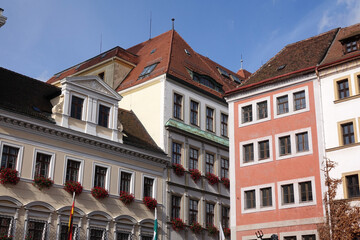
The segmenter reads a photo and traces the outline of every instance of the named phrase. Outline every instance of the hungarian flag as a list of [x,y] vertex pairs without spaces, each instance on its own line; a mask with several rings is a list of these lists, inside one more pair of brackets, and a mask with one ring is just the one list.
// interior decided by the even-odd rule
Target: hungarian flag
[[154,229],[153,240],[157,240],[158,238],[158,228],[157,213],[157,207],[155,207],[155,214],[154,225]]
[[68,229],[68,235],[67,240],[72,240],[73,236],[73,216],[74,212],[75,200],[75,192],[73,192],[73,201],[71,210],[69,218]]

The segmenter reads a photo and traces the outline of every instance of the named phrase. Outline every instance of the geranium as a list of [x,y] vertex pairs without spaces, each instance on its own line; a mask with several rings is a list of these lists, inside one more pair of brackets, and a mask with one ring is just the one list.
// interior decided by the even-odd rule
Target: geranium
[[182,219],[178,218],[173,218],[171,222],[172,222],[172,227],[175,231],[179,231],[184,229],[185,227],[185,225]]
[[202,227],[198,222],[194,222],[190,225],[190,229],[196,234],[199,234],[201,232],[202,228]]
[[213,236],[217,234],[218,233],[218,229],[213,225],[209,225],[207,226],[208,234],[211,236]]
[[222,178],[221,179],[221,180],[224,185],[228,190],[230,186],[230,183],[229,178],[224,177]]
[[1,237],[0,235],[0,240],[12,240],[13,238],[13,236],[2,235]]
[[8,168],[4,168],[0,170],[0,183],[3,184],[8,184],[6,183],[14,184],[14,185],[18,183],[20,179],[18,176],[18,171],[14,169]]
[[109,195],[108,191],[105,188],[97,186],[93,188],[92,188],[91,192],[92,196],[98,199],[102,199],[108,197]]
[[38,189],[42,190],[44,188],[50,188],[53,184],[54,183],[50,178],[46,178],[41,176],[36,176],[38,177],[35,177],[33,181],[33,185],[37,187]]
[[210,185],[213,185],[218,183],[219,182],[219,178],[214,174],[209,172],[207,173],[206,174],[206,178],[207,178]]
[[144,197],[143,202],[150,210],[156,209],[155,208],[157,205],[157,200],[151,197]]
[[120,199],[124,204],[128,204],[132,203],[134,199],[134,195],[129,193],[125,191],[121,191],[120,194]]
[[82,193],[83,188],[81,184],[81,183],[74,181],[67,181],[64,186],[64,189],[68,192],[72,194],[74,191],[76,195],[78,195]]
[[229,228],[224,228],[223,230],[224,232],[224,234],[226,237],[231,235],[229,234],[231,233]]
[[190,169],[189,171],[191,175],[190,175],[192,179],[196,182],[201,178],[201,172],[197,169]]
[[183,176],[185,171],[184,167],[180,164],[173,164],[173,168],[176,175],[180,177],[181,176]]

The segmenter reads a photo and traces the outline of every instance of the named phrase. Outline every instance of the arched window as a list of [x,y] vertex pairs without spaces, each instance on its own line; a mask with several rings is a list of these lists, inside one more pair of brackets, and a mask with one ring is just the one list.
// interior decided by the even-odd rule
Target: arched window
[[18,216],[18,212],[22,205],[19,201],[14,198],[7,196],[0,196],[0,235],[15,236]]
[[115,220],[114,235],[114,240],[123,240],[136,239],[135,232],[135,228],[137,225],[137,221],[132,217],[127,215],[123,215],[113,219]]
[[[57,240],[67,240],[68,223],[70,215],[71,210],[71,206],[67,206],[62,208],[57,211],[58,215],[57,224]],[[81,234],[82,232],[81,230],[82,226],[82,219],[85,215],[85,213],[81,210],[75,206],[74,210],[73,221],[73,240],[77,240],[82,239],[85,237]]]
[[106,240],[108,239],[109,231],[109,226],[110,222],[112,219],[110,215],[104,212],[99,211],[95,211],[90,213],[87,215],[87,240]]
[[154,220],[152,219],[145,219],[140,222],[140,230],[139,228],[140,235],[140,239],[143,240],[152,240],[154,232]]

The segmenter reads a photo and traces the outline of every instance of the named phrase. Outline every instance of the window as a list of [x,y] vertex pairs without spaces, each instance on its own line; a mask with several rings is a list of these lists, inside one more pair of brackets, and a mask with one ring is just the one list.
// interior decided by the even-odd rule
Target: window
[[171,213],[171,219],[178,218],[180,218],[180,209],[181,197],[173,195],[172,196]]
[[90,228],[90,240],[101,240],[106,239],[106,230],[102,228]]
[[128,233],[121,232],[117,232],[117,239],[115,240],[129,240],[129,238],[130,234]]
[[206,129],[209,131],[214,131],[214,110],[211,108],[207,107],[206,110]]
[[82,118],[83,105],[84,99],[74,96],[72,96],[71,107],[71,112],[70,116],[73,118],[75,118],[81,120]]
[[285,239],[283,240],[297,240],[296,236],[287,236],[283,238]]
[[[46,239],[47,237],[47,229],[46,222],[34,220],[29,220],[28,223],[27,227],[28,227],[27,235],[26,236],[31,239],[34,240],[39,240]],[[45,238],[42,237],[45,236]]]
[[143,197],[153,197],[153,191],[154,179],[148,178],[149,177],[144,177],[144,184],[143,193]]
[[343,45],[345,48],[345,53],[349,53],[355,51],[359,49],[358,46],[358,39],[350,39],[352,40],[347,40]]
[[195,222],[198,222],[198,202],[197,200],[189,199],[189,223],[190,225]]
[[109,118],[110,108],[100,104],[99,107],[98,126],[99,125],[107,128],[109,124]]
[[288,185],[283,185],[281,186],[282,194],[282,202],[283,204],[287,204],[294,203],[294,189],[293,184],[286,184]]
[[105,188],[106,181],[107,169],[106,167],[96,166],[95,167],[95,172],[94,183],[94,187],[100,187]]
[[79,177],[81,162],[69,159],[68,161],[67,159],[66,174],[66,181],[79,181]]
[[10,236],[12,231],[11,226],[13,219],[10,217],[0,215],[0,236]]
[[228,115],[221,113],[221,136],[227,137],[228,135]]
[[302,152],[307,151],[309,150],[308,137],[308,133],[306,132],[302,133],[300,133],[295,135],[296,137],[296,146],[297,152]]
[[246,163],[254,161],[254,153],[253,148],[254,148],[252,143],[250,144],[245,145],[243,146],[244,152],[243,150],[244,155],[243,158],[243,162]]
[[248,105],[250,106],[246,106],[242,107],[242,123],[244,123],[251,122],[252,120],[252,105]]
[[300,201],[303,202],[311,201],[313,200],[312,191],[312,186],[311,181],[306,181],[308,182],[301,182],[299,183],[300,193]]
[[35,172],[34,177],[41,177],[48,178],[49,176],[49,169],[51,158],[52,156],[47,154],[39,153],[39,151],[36,155]]
[[131,193],[131,182],[132,174],[127,172],[121,171],[120,180],[120,192],[124,192]]
[[206,226],[213,225],[214,225],[214,207],[215,205],[210,203],[206,203]]
[[189,161],[189,169],[198,169],[198,150],[196,149],[190,148]]
[[229,178],[229,160],[227,159],[221,158],[221,178]]
[[342,80],[337,82],[338,94],[338,98],[341,99],[345,98],[350,96],[349,87],[348,79],[344,79],[346,80]]
[[310,234],[312,235],[302,235],[302,240],[316,240],[316,238],[315,234]]
[[291,147],[290,136],[283,136],[285,137],[280,137],[279,140],[280,151],[280,155],[286,155],[291,154]]
[[212,154],[206,153],[205,158],[205,169],[206,173],[213,173],[214,171],[214,155]]
[[[68,238],[68,224],[63,223],[61,224],[60,235],[60,240],[67,240]],[[72,232],[73,234],[73,238],[74,240],[78,240],[79,238],[78,232],[78,228],[77,225],[73,224],[73,228]]]
[[343,145],[351,144],[355,142],[354,130],[353,126],[353,122],[351,122],[349,123],[341,124],[342,134]]
[[148,66],[145,67],[141,73],[138,78],[139,79],[145,78],[147,76],[154,70],[158,63],[153,63],[155,64],[152,64]]
[[277,114],[281,114],[288,113],[289,111],[288,100],[288,96],[286,95],[287,96],[282,96],[277,98]]
[[178,94],[174,93],[174,101],[173,105],[174,103],[173,110],[173,117],[178,119],[182,119],[182,96]]
[[294,93],[294,97],[293,95],[294,101],[294,109],[295,111],[298,110],[306,108],[306,104],[305,91],[302,91]]
[[191,100],[190,103],[190,123],[193,125],[198,126],[198,110],[199,106],[197,105],[200,105],[196,102]]
[[268,101],[265,101],[257,103],[257,118],[259,119],[263,119],[268,117],[267,102]]
[[3,145],[2,157],[1,162],[1,168],[7,168],[16,169],[18,155],[19,153],[19,148],[14,147],[6,145]]
[[98,75],[100,79],[104,80],[104,74],[106,73],[102,72],[98,74]]
[[172,146],[172,163],[175,164],[181,164],[181,149],[182,145],[178,143],[174,143],[173,141]]
[[246,191],[244,192],[245,196],[244,198],[245,200],[245,209],[251,209],[256,207],[255,204],[256,203],[255,196],[255,190],[248,190],[250,191]]
[[354,175],[346,176],[346,180],[347,196],[349,198],[360,197],[359,185],[359,181],[358,176],[357,174]]
[[222,224],[223,228],[229,228],[229,216],[230,208],[223,206],[222,209]]
[[153,237],[149,236],[141,236],[141,240],[153,240]]
[[271,187],[266,187],[268,188],[264,188],[260,189],[261,205],[261,207],[267,207],[272,206],[272,191]]
[[269,140],[264,140],[266,141],[262,141],[258,142],[259,158],[259,160],[268,159],[270,156],[269,144]]

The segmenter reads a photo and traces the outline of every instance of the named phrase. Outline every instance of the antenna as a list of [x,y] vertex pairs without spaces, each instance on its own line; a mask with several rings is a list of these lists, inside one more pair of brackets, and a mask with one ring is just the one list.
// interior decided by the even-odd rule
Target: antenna
[[172,20],[172,30],[174,30],[174,23],[175,19],[174,18],[170,19]]
[[243,62],[242,53],[241,56],[241,69],[243,69]]
[[102,51],[102,34],[101,32],[100,41],[100,55]]
[[152,25],[152,13],[150,10],[150,28],[149,39],[151,39]]

